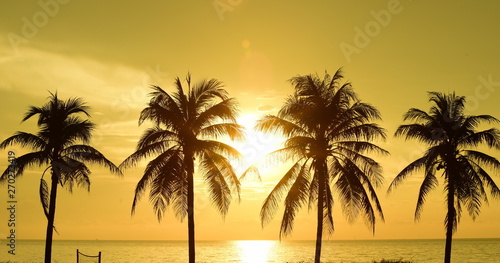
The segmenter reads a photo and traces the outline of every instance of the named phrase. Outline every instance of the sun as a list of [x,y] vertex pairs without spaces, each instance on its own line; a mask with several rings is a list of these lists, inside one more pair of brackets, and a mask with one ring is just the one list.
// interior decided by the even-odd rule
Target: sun
[[260,116],[253,114],[245,114],[237,119],[238,123],[245,127],[245,141],[241,142],[235,142],[231,144],[245,157],[244,163],[247,165],[251,165],[264,158],[268,154],[272,152],[281,148],[284,139],[275,135],[270,134],[266,134],[262,132],[257,131],[253,129],[257,121]]

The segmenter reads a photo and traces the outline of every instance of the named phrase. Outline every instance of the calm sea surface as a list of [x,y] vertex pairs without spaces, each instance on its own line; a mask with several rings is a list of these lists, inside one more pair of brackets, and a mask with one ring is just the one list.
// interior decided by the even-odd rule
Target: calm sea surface
[[[76,261],[76,249],[90,255],[97,255],[101,250],[103,263],[114,262],[163,262],[182,263],[187,262],[187,241],[63,241],[55,240],[53,246],[53,262],[67,263]],[[383,259],[403,259],[418,263],[443,261],[444,240],[377,240],[357,241],[323,241],[322,262],[370,262]],[[197,262],[243,262],[247,263],[272,262],[313,262],[315,241],[258,241],[196,241],[197,257]],[[453,245],[452,262],[500,262],[500,239],[455,239]],[[0,262],[43,262],[44,240],[18,240],[15,257],[7,253],[8,248],[5,239],[1,242]]]

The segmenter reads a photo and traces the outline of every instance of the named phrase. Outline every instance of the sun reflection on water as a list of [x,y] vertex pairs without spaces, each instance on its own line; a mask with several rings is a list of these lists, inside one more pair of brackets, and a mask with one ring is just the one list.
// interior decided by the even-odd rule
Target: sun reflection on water
[[239,249],[239,262],[250,263],[261,263],[270,262],[271,260],[273,248],[276,246],[276,241],[264,240],[243,240],[241,241],[235,241],[237,246]]

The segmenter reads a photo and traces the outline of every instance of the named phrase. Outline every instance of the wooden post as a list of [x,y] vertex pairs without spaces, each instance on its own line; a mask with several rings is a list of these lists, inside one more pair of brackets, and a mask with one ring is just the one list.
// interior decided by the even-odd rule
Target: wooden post
[[101,251],[99,251],[99,255],[98,262],[101,263]]
[[77,248],[76,253],[76,260],[77,258],[76,262],[79,263],[79,251]]

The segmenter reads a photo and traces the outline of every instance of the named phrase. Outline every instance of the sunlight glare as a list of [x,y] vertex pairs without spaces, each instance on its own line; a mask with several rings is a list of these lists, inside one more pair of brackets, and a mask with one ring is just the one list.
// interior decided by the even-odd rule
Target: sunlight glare
[[239,248],[240,256],[240,262],[249,263],[261,263],[270,261],[272,256],[271,254],[276,244],[276,241],[264,240],[243,240],[241,241],[235,241]]
[[246,138],[244,142],[234,142],[233,144],[236,149],[245,157],[245,165],[251,165],[258,161],[263,159],[264,156],[271,152],[281,148],[281,143],[285,140],[277,136],[260,132],[253,129],[257,120],[258,120],[259,116],[255,114],[246,114],[238,118],[238,123],[244,126],[245,130]]

